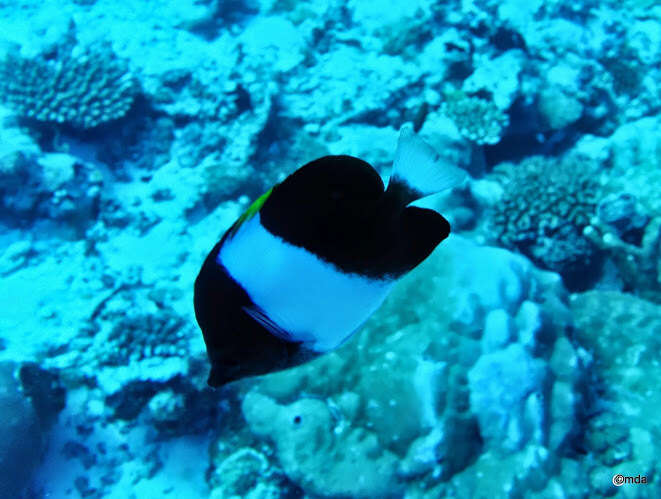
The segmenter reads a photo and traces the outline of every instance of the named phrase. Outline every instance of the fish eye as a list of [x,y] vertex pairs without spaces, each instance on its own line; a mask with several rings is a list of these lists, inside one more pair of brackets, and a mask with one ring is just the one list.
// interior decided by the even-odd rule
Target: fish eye
[[293,418],[294,425],[295,424],[297,425],[301,423],[301,419],[302,420],[300,415],[298,415]]

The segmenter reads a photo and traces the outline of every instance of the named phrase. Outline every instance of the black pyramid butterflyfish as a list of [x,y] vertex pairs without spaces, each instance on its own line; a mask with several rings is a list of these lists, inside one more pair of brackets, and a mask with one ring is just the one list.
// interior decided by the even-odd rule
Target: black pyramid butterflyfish
[[211,367],[208,384],[216,387],[241,378],[269,373],[301,364],[343,344],[381,304],[397,280],[420,264],[450,232],[449,222],[436,211],[410,205],[413,201],[458,185],[465,177],[464,171],[449,163],[413,132],[409,124],[401,129],[394,160],[393,172],[386,189],[380,176],[370,164],[358,158],[344,155],[326,156],[307,163],[256,200],[227,231],[207,256],[195,281],[194,296],[195,315],[203,334]]

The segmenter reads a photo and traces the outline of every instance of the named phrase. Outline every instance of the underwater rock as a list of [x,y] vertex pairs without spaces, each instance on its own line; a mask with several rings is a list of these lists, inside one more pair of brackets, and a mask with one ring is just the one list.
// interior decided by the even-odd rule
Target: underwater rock
[[468,469],[458,474],[448,483],[442,485],[443,490],[449,497],[487,497],[501,499],[510,499],[529,495],[533,498],[534,491],[540,491],[546,486],[549,480],[556,472],[554,455],[545,447],[538,445],[529,445],[520,451],[504,456],[497,452],[487,451],[481,454],[477,461]]
[[275,73],[289,71],[301,63],[303,59],[304,40],[299,31],[292,22],[281,16],[265,16],[255,18],[242,29],[240,38],[247,60],[247,64],[257,68],[266,68]]
[[544,327],[544,322],[541,309],[536,303],[526,300],[522,304],[516,316],[516,324],[518,328],[518,342],[532,352],[536,351],[539,344],[539,337]]
[[[626,242],[619,238],[613,228],[595,219],[589,227],[584,231],[584,235],[592,241],[606,255],[607,261],[615,270],[616,276],[621,282],[621,286],[616,287],[627,291],[634,292],[641,297],[661,304],[661,216],[656,216],[646,223],[638,244]],[[612,283],[609,287],[613,289]]]
[[581,369],[581,362],[578,351],[572,344],[567,337],[562,336],[558,338],[553,347],[553,351],[549,360],[549,366],[555,377],[558,381],[574,383],[578,381],[582,374]]
[[127,420],[134,420],[153,396],[157,393],[159,388],[157,384],[144,381],[132,381],[127,383],[119,390],[108,395],[105,400],[105,404],[113,410],[113,416],[118,419]]
[[661,139],[658,133],[661,122],[661,118],[654,116],[648,116],[635,121],[624,123],[608,138],[607,149],[610,153],[612,168],[608,184],[609,192],[631,192],[635,194],[645,212],[652,214],[661,213],[661,198],[658,194],[658,186],[661,182]]
[[63,385],[58,372],[44,369],[34,362],[26,362],[21,365],[18,374],[24,395],[30,400],[42,425],[42,428],[47,429],[54,424],[60,411],[66,406],[66,391]]
[[50,220],[75,230],[80,233],[97,218],[101,193],[102,179],[100,172],[95,166],[81,162],[71,155],[60,153],[48,153],[28,158],[19,151],[0,159],[0,193],[2,200],[4,221],[12,225],[26,225],[41,220]]
[[[202,170],[202,174],[197,174],[196,183],[199,188],[199,197],[196,201],[201,201],[207,210],[214,210],[220,202],[237,197],[239,193],[265,190],[265,185],[270,185],[275,178],[269,178],[268,172],[259,170],[253,166],[257,158],[267,158],[271,156],[270,146],[277,146],[277,141],[269,128],[277,118],[274,98],[275,86],[256,82],[249,87],[252,105],[250,112],[242,112],[234,117],[230,116],[225,123],[217,123],[213,118],[200,129],[201,137],[188,136],[182,146],[189,152],[187,161],[197,168]],[[278,123],[280,133],[286,133],[285,127]],[[189,127],[192,131],[198,125],[194,123]],[[225,141],[222,137],[232,137],[231,141]],[[187,210],[192,211],[195,206],[188,206]]]
[[572,436],[576,438],[577,421],[578,417],[577,410],[577,406],[582,400],[580,394],[577,394],[573,385],[567,382],[560,381],[556,381],[553,385],[550,398],[550,419],[552,423],[549,430],[548,439],[548,446],[553,450],[561,449],[564,445],[566,439]]
[[0,419],[2,423],[0,427],[0,497],[20,497],[23,491],[39,462],[44,446],[45,439],[37,413],[27,397],[21,392],[20,385],[14,374],[16,367],[13,363],[3,362],[0,366]]
[[577,121],[583,113],[583,105],[575,96],[571,95],[559,88],[555,87],[547,87],[540,92],[538,99],[538,108],[547,126],[552,130],[558,130],[566,127]]
[[642,212],[642,207],[638,203],[635,195],[628,193],[620,193],[618,194],[611,194],[603,198],[600,202],[597,208],[597,213],[601,221],[614,229],[621,240],[630,244],[641,245],[644,230],[650,219],[648,215]]
[[183,378],[177,378],[167,383],[155,385],[158,391],[149,401],[146,405],[145,421],[156,429],[162,437],[170,438],[185,435],[204,433],[218,424],[221,408],[219,404],[220,394],[205,386],[197,386]]
[[[661,304],[661,218],[661,198],[658,194],[658,187],[661,183],[661,142],[658,131],[661,122],[655,115],[622,124],[609,138],[601,140],[600,155],[605,153],[611,166],[603,199],[608,206],[604,206],[585,233],[592,242],[604,252],[617,271],[617,277],[622,283],[622,288]],[[621,199],[613,204],[622,193],[635,193],[635,206],[631,207],[631,202]],[[634,229],[627,232],[621,232],[625,226]],[[650,220],[645,223],[644,216],[649,216]],[[635,226],[645,225],[637,230]],[[607,219],[616,224],[608,224]]]
[[[475,296],[482,310],[492,310],[501,308],[511,313],[517,310],[525,299],[531,292],[535,281],[533,267],[527,259],[500,248],[490,247],[480,247],[465,238],[454,237],[446,243],[446,247],[452,245],[448,253],[454,256],[452,271],[458,285],[464,289],[454,289],[453,294],[459,297],[464,295]],[[465,258],[459,256],[465,254]],[[452,310],[453,316],[456,310]]]
[[661,373],[655,354],[661,347],[661,305],[647,301],[629,294],[611,291],[590,291],[572,296],[571,307],[576,319],[577,340],[586,348],[593,352],[595,367],[607,383],[609,395],[617,397],[626,397],[629,404],[638,406],[635,400],[645,401],[636,416],[629,415],[630,424],[636,422],[646,427],[649,421],[654,420],[653,414],[657,407],[661,407],[661,394],[648,388],[647,380],[656,379]]
[[514,48],[492,59],[485,59],[463,83],[462,90],[469,94],[485,91],[490,93],[496,108],[504,112],[509,108],[519,92],[519,78],[526,60],[525,52]]
[[427,19],[431,4],[428,0],[414,0],[410,2],[398,3],[391,5],[389,9],[384,9],[382,5],[376,2],[365,2],[358,0],[350,0],[347,5],[352,14],[352,21],[358,25],[364,31],[370,34],[374,34],[380,30],[386,31],[387,30],[393,31],[393,26],[400,24],[410,24],[410,22],[417,18]]
[[148,403],[147,405],[152,421],[156,427],[168,433],[180,434],[180,432],[172,430],[179,427],[182,423],[183,416],[191,409],[184,406],[186,401],[184,394],[175,392],[171,389],[166,389],[155,394]]
[[[181,376],[187,377],[190,371],[193,326],[175,310],[173,304],[174,298],[168,298],[169,294],[177,296],[177,288],[167,288],[160,291],[156,288],[142,287],[134,282],[123,281],[98,299],[98,304],[72,343],[71,355],[60,358],[54,364],[74,376],[91,378],[108,394],[114,394],[133,382],[164,383]],[[136,279],[130,276],[125,279]]]
[[340,43],[335,49],[327,53],[316,55],[315,71],[292,75],[280,96],[284,117],[300,120],[309,125],[313,124],[319,126],[328,139],[332,139],[335,127],[348,122],[367,124],[381,127],[388,126],[398,128],[401,122],[400,116],[404,102],[396,97],[409,93],[406,89],[417,81],[418,71],[414,64],[397,57],[370,51],[366,52],[351,44]]

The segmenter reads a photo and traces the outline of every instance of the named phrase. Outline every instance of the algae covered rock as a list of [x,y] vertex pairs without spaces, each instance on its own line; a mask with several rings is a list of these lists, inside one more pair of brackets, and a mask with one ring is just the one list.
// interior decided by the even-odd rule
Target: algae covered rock
[[[481,247],[456,235],[448,239],[418,270],[402,280],[382,307],[348,344],[305,365],[258,379],[244,400],[242,410],[252,435],[274,446],[274,456],[286,475],[307,493],[335,497],[384,497],[404,491],[434,497],[437,487],[454,486],[507,459],[512,467],[498,472],[511,487],[545,487],[579,429],[585,367],[576,348],[564,333],[573,324],[559,275],[536,270],[527,259],[500,248]],[[515,471],[517,466],[527,466],[523,472]]]
[[326,497],[391,497],[403,488],[396,478],[397,458],[391,452],[380,449],[376,436],[361,429],[348,429],[338,432],[328,405],[323,400],[303,398],[289,405],[281,405],[270,398],[252,391],[246,396],[242,405],[243,413],[253,433],[274,443],[279,463],[289,478],[300,486],[308,493]]
[[588,421],[585,439],[585,448],[594,455],[596,465],[591,472],[593,476],[592,487],[601,491],[605,486],[599,476],[612,477],[616,472],[627,476],[641,474],[650,477],[659,473],[658,459],[654,457],[658,452],[654,443],[661,439],[661,430],[658,424],[658,413],[661,406],[661,394],[654,384],[661,376],[658,355],[661,345],[661,306],[625,293],[603,291],[592,291],[573,296],[571,306],[576,318],[577,332],[580,342],[594,354],[594,369],[603,383],[603,394],[605,410]]
[[2,220],[11,226],[22,226],[46,219],[75,229],[81,234],[98,216],[101,197],[102,177],[98,168],[91,163],[83,162],[71,155],[63,153],[46,153],[30,156],[17,152],[0,157],[0,205],[3,209]]

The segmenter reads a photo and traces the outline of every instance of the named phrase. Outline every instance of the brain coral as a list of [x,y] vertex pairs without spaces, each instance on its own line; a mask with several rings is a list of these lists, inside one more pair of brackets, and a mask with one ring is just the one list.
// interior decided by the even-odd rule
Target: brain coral
[[571,287],[573,275],[584,271],[592,264],[596,255],[596,248],[583,234],[583,230],[588,224],[595,211],[599,185],[595,178],[594,171],[589,164],[580,164],[579,160],[567,157],[560,161],[540,156],[533,156],[517,164],[502,164],[495,170],[501,177],[504,190],[501,202],[495,206],[492,224],[497,239],[503,246],[520,251],[542,267],[560,273]]
[[42,54],[34,58],[25,58],[14,52],[10,52],[0,67],[0,96],[21,115],[45,122],[66,123],[78,129],[88,129],[124,116],[132,105],[136,92],[135,81],[125,66],[108,46],[95,46],[86,48],[78,53],[74,51],[63,51],[54,60]]

